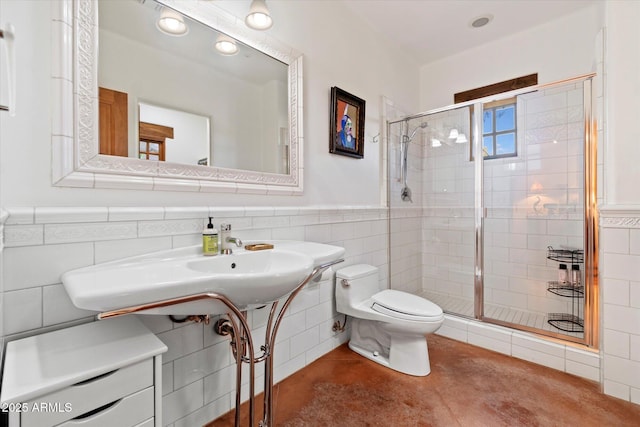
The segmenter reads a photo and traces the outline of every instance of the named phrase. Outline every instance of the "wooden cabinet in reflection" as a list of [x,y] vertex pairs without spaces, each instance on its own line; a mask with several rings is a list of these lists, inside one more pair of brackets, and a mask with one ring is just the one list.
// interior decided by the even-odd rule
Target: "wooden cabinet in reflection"
[[102,154],[128,157],[128,97],[127,93],[120,92],[113,90],[100,87],[99,90],[99,153]]

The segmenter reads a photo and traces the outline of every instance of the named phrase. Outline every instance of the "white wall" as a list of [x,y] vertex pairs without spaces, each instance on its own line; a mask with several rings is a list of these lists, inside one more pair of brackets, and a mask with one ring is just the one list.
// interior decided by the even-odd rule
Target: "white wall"
[[639,51],[640,37],[640,27],[636,24],[640,18],[640,5],[637,1],[628,0],[607,3],[606,16],[606,81],[607,103],[606,153],[605,198],[607,204],[621,205],[640,204],[640,195],[638,191],[637,184],[640,179],[640,168],[638,164],[640,157],[640,128],[638,124],[638,111],[640,111],[640,55]]
[[594,46],[598,32],[602,26],[602,14],[599,8],[595,5],[582,9],[577,12],[539,26],[465,52],[422,66],[420,72],[420,107],[424,111],[452,104],[455,93],[538,72],[538,83],[547,83],[595,71]]

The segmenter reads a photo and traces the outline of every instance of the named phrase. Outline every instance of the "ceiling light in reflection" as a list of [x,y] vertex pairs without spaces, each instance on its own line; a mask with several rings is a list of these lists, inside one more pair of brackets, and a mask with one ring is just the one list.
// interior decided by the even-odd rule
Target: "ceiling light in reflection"
[[448,139],[457,139],[459,134],[457,129],[455,128],[451,129]]
[[440,147],[442,145],[440,140],[436,139],[437,138],[432,138],[431,142],[431,146],[434,147]]
[[265,0],[253,0],[251,4],[249,12],[245,19],[246,25],[253,29],[260,30],[265,30],[269,28],[273,25],[273,21],[267,8]]
[[465,134],[461,133],[459,133],[455,141],[457,143],[467,143],[468,141]]
[[189,30],[188,26],[185,23],[182,15],[175,11],[167,8],[163,8],[160,17],[156,23],[157,28],[162,32],[168,35],[175,36],[183,36],[187,34]]
[[220,34],[217,38],[215,43],[215,47],[218,52],[223,55],[229,56],[234,55],[238,53],[238,48],[234,40],[226,35]]

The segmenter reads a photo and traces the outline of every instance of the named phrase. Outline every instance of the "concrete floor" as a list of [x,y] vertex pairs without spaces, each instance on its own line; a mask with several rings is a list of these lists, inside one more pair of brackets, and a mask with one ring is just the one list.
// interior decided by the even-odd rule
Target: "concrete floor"
[[[428,335],[432,373],[425,377],[412,377],[383,367],[356,354],[343,345],[274,386],[275,426],[381,426],[385,427],[424,426],[545,426],[616,427],[640,425],[640,406],[601,394],[599,384],[558,371],[436,335]],[[210,423],[206,427],[233,426],[234,416],[233,411]],[[243,405],[242,426],[248,425],[247,407]],[[259,398],[255,407],[259,418],[263,410]]]

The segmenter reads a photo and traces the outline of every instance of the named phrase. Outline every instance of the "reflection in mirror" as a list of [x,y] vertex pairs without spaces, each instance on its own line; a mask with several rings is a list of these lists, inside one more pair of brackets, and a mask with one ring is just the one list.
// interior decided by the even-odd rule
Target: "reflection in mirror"
[[[289,174],[288,101],[288,66],[201,23],[172,11],[152,0],[99,1],[99,33],[98,84],[103,90],[119,94],[124,104],[118,107],[104,101],[101,89],[100,112],[100,154],[106,154],[195,165],[199,164],[225,168],[282,174]],[[175,136],[149,145],[141,143],[143,122],[172,128]],[[168,12],[182,20],[186,28],[179,28],[181,35],[171,35],[162,30],[157,20]],[[171,114],[181,115],[182,119],[200,117],[197,131],[188,130],[170,118]],[[223,37],[239,50],[234,54],[219,54],[214,45]],[[164,106],[163,120],[144,117],[149,109],[160,115],[160,108]],[[205,139],[198,142],[193,132]],[[151,147],[159,149],[157,153],[147,151]],[[124,123],[117,121],[115,117],[122,117]]]
[[[210,156],[209,131],[210,122],[208,117],[198,115],[173,109],[157,106],[144,102],[138,102],[138,108],[139,114],[138,145],[133,145],[133,153],[131,153],[131,146],[129,156],[137,156],[141,159],[156,160],[189,164],[208,165]],[[156,147],[162,154],[157,158],[149,156],[148,147]]]

